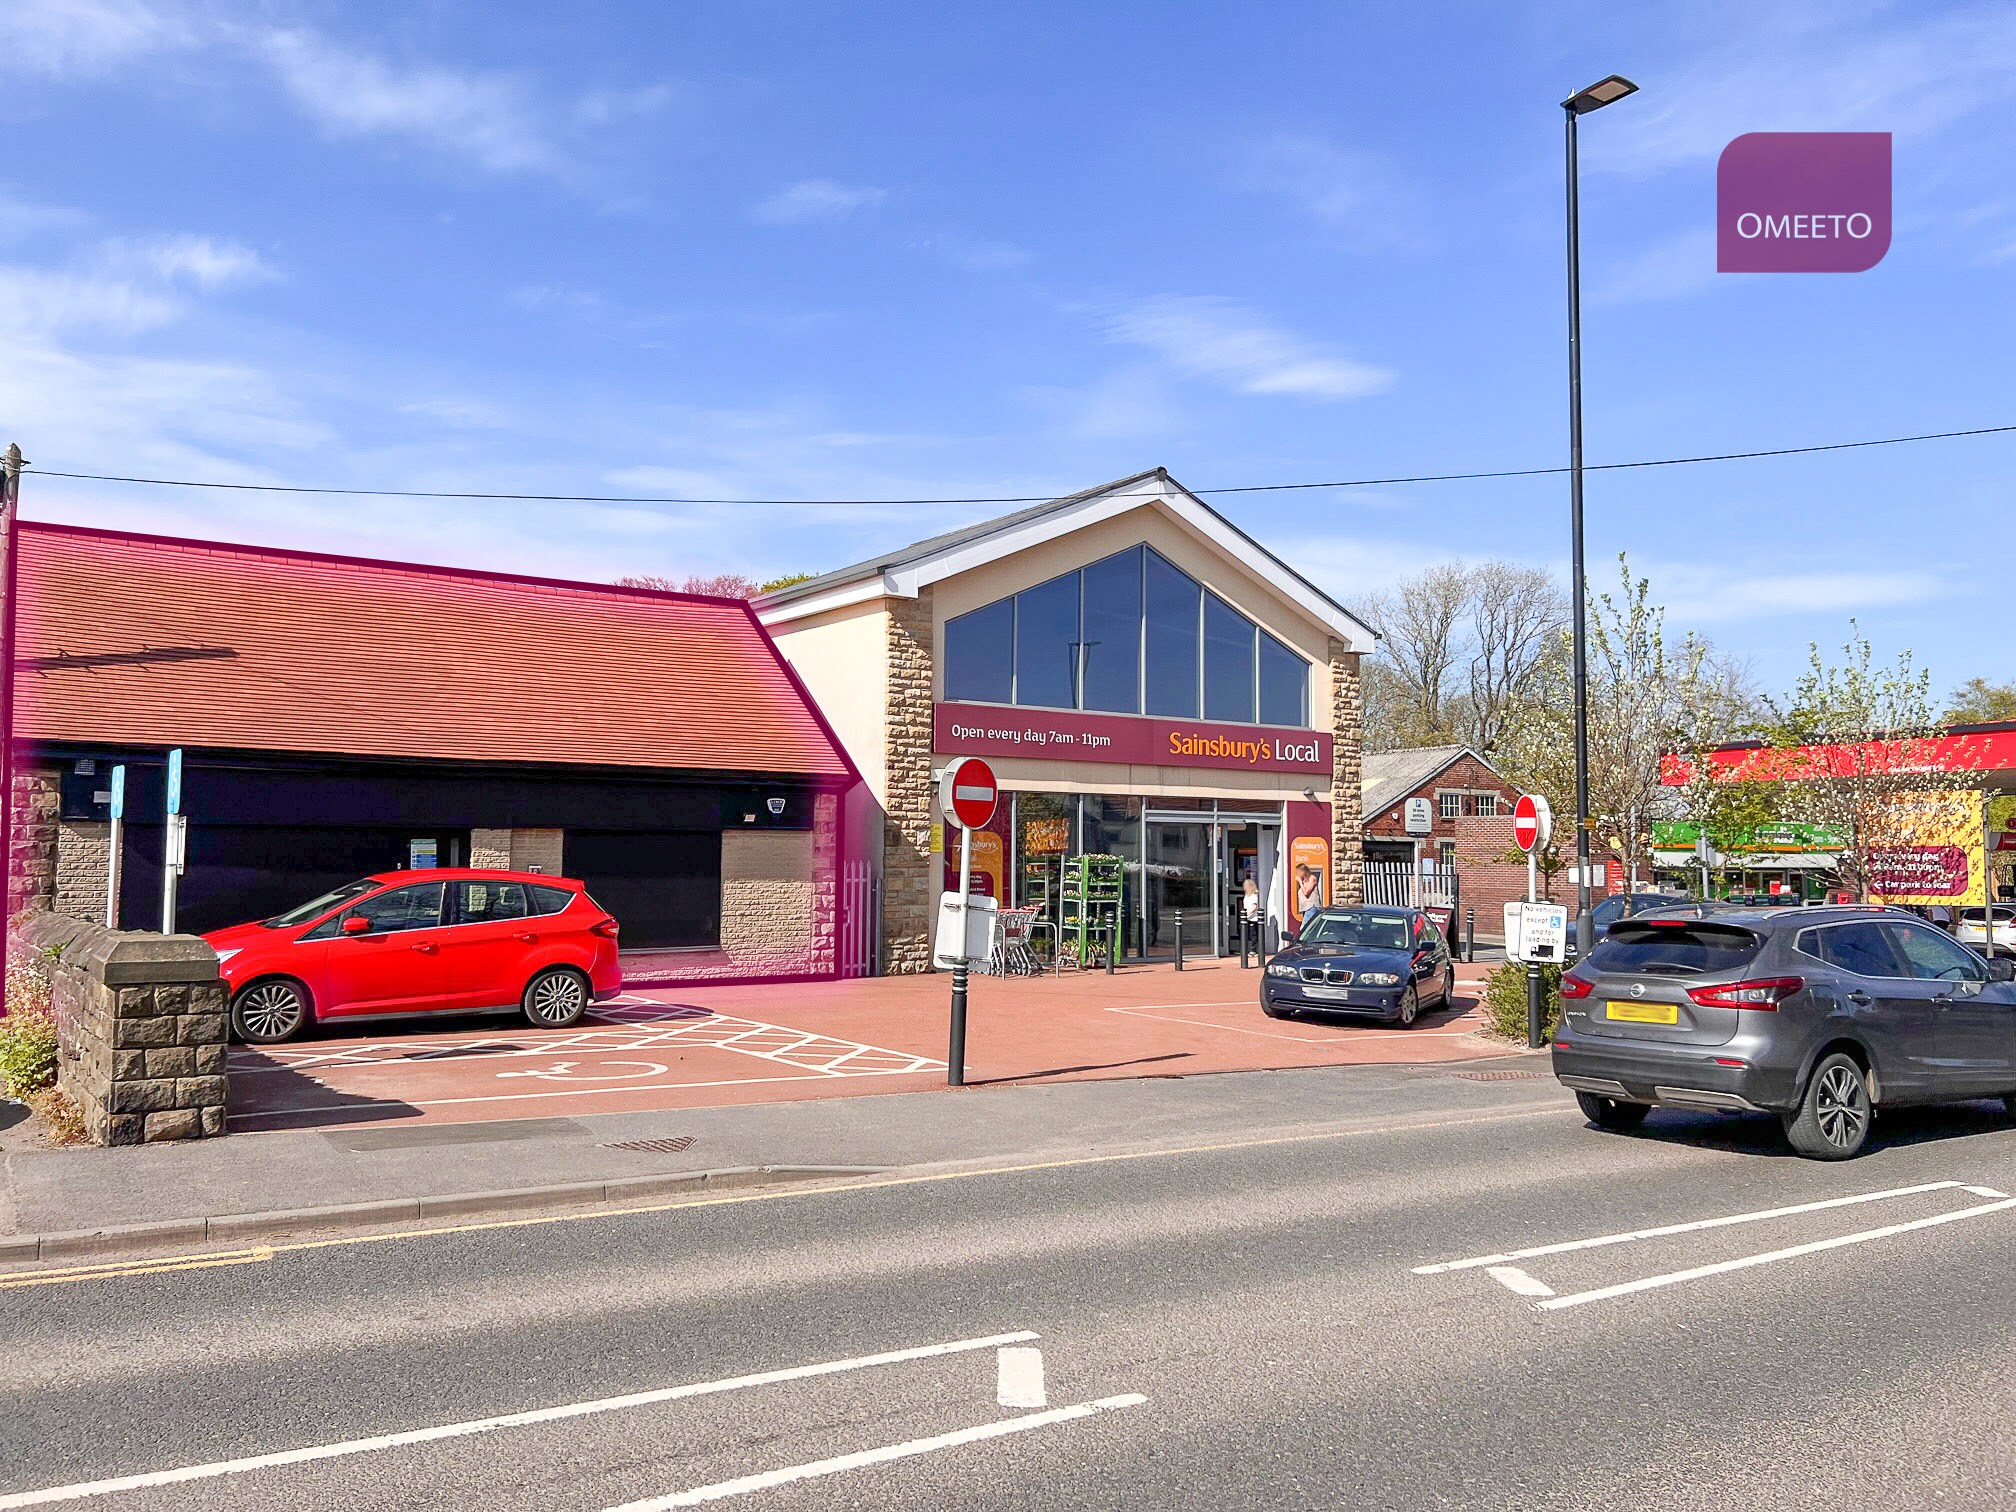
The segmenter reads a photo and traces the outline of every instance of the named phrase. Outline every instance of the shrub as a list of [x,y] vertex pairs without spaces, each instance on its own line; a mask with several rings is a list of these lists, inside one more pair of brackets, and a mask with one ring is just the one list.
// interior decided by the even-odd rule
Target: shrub
[[88,1140],[81,1112],[74,1101],[59,1089],[52,1086],[28,1095],[24,1100],[34,1113],[44,1121],[49,1141],[58,1145],[79,1144]]
[[57,1035],[54,1017],[44,1007],[10,1011],[0,1022],[0,1088],[17,1099],[53,1086],[57,1075]]
[[[1527,967],[1521,963],[1508,961],[1495,968],[1486,979],[1484,993],[1486,1016],[1493,1032],[1502,1037],[1524,1043],[1527,1037]],[[1544,993],[1544,1032],[1550,1037],[1560,1015],[1559,985],[1562,969],[1557,965],[1544,965],[1540,968]]]

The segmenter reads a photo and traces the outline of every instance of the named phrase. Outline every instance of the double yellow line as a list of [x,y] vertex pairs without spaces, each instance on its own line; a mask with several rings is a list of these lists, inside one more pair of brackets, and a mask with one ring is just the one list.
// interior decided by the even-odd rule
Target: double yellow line
[[262,1245],[233,1250],[177,1255],[32,1271],[0,1272],[0,1290],[79,1283],[268,1262],[283,1254],[467,1233],[617,1219],[664,1212],[826,1196],[845,1193],[1201,1154],[1336,1141],[1382,1134],[1421,1131],[1563,1115],[1560,1107],[1546,1107],[1473,1117],[1423,1121],[1141,1150],[902,1176],[882,1177],[829,1185],[806,1185],[727,1196],[688,1199],[648,1205],[502,1219]]

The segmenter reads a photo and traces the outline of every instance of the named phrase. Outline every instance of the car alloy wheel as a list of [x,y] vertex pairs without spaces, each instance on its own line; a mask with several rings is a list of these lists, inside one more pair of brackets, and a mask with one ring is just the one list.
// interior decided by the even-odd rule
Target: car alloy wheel
[[257,1044],[280,1043],[298,1033],[306,1019],[306,1003],[300,989],[285,980],[269,980],[252,984],[238,994],[232,1006],[233,1025],[242,1041]]
[[1399,1027],[1408,1028],[1414,1024],[1418,1015],[1418,995],[1414,986],[1410,984],[1404,991],[1399,1005],[1397,1021]]
[[1452,966],[1445,970],[1443,982],[1442,1004],[1446,1007],[1453,1007],[1456,977]]
[[577,1021],[585,1011],[588,997],[586,985],[579,975],[569,970],[556,969],[540,974],[527,988],[523,1003],[524,1014],[533,1024],[545,1027],[567,1027]]
[[1867,1143],[1873,1115],[1865,1073],[1851,1056],[1838,1052],[1827,1056],[1815,1069],[1798,1110],[1785,1118],[1786,1135],[1796,1152],[1809,1158],[1843,1161],[1859,1153]]

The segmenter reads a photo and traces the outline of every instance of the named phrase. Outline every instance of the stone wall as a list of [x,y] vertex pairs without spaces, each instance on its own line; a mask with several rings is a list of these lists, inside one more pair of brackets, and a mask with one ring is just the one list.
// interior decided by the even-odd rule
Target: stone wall
[[560,829],[530,829],[477,828],[471,831],[469,866],[476,868],[538,872],[547,875],[563,875],[564,831]]
[[60,805],[59,776],[55,768],[23,767],[14,774],[12,797],[12,832],[8,845],[7,916],[11,917],[25,909],[46,911],[54,906],[57,888],[58,816]]
[[912,974],[930,970],[933,858],[930,848],[933,801],[931,790],[934,608],[931,588],[926,587],[915,600],[888,599],[887,780],[883,858],[883,968],[886,974]]
[[1329,648],[1332,691],[1333,777],[1331,788],[1333,899],[1339,905],[1363,904],[1364,876],[1362,773],[1362,729],[1363,711],[1359,653],[1347,651],[1342,642],[1332,639]]
[[44,912],[23,920],[10,937],[16,960],[31,960],[48,971],[59,1039],[59,1087],[80,1109],[89,1138],[100,1145],[127,1145],[224,1134],[227,1097],[227,998],[214,951],[198,937],[114,932],[86,921]]
[[752,974],[802,973],[812,969],[816,892],[812,831],[729,831],[722,834],[722,888],[721,947],[733,964]]
[[103,921],[107,899],[108,867],[111,851],[111,826],[108,820],[62,820],[58,824],[53,908],[56,912],[91,921]]

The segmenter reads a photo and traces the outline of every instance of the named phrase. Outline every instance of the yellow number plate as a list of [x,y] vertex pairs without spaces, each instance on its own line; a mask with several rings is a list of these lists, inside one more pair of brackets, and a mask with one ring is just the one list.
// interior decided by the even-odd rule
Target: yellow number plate
[[1606,1013],[1609,1020],[1668,1025],[1677,1025],[1678,1006],[1670,1004],[1631,1003],[1611,1001],[1606,1004]]

